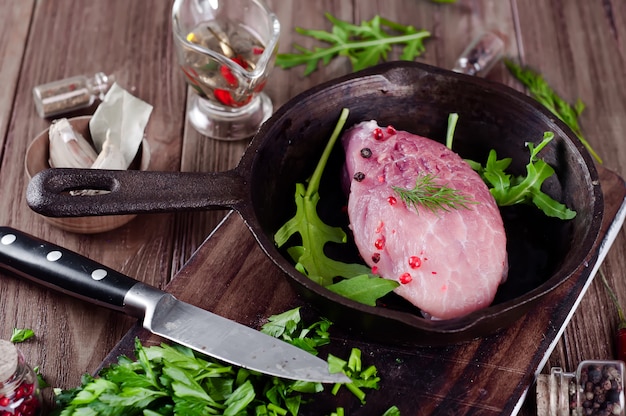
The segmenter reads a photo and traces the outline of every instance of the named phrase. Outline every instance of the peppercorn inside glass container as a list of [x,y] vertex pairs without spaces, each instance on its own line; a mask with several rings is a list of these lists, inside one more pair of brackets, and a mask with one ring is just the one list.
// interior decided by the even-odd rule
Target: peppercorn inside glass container
[[0,415],[23,416],[31,416],[40,415],[42,411],[42,401],[36,375],[32,369],[26,362],[21,352],[17,349],[13,343],[5,340],[0,340]]
[[[624,409],[625,405],[623,376],[625,372],[625,365],[623,361],[593,360],[588,360],[580,363],[575,373],[568,373],[557,367],[552,368],[549,376],[537,380],[538,401],[538,415],[560,416],[565,415],[583,416],[592,415],[602,416],[615,415],[625,415]],[[540,396],[545,396],[546,400],[541,400]]]

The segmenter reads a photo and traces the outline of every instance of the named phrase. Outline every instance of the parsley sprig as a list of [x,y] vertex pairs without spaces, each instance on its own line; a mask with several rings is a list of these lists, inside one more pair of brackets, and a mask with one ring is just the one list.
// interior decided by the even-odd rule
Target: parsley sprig
[[524,85],[528,88],[530,95],[543,105],[562,121],[567,124],[591,155],[600,163],[603,161],[585,138],[579,125],[578,119],[585,107],[584,103],[580,99],[572,106],[559,96],[540,74],[528,67],[523,67],[508,59],[505,59],[504,63],[511,73]]
[[14,328],[11,336],[10,341],[14,343],[20,343],[25,341],[35,336],[35,332],[31,329],[25,328]]
[[415,211],[419,213],[419,208],[422,207],[436,214],[439,210],[448,211],[455,209],[470,209],[469,205],[477,203],[458,190],[436,182],[436,175],[426,174],[417,176],[415,186],[411,189],[404,188],[396,186],[391,186],[394,191],[406,205],[408,208],[412,207]]
[[[296,263],[296,269],[317,283],[343,296],[368,305],[375,306],[376,300],[390,292],[398,286],[397,282],[372,275],[371,270],[365,265],[354,263],[348,264],[329,258],[323,250],[327,242],[346,243],[347,239],[346,234],[342,228],[330,226],[322,221],[317,212],[317,205],[320,199],[319,188],[322,175],[331,152],[345,124],[349,113],[348,109],[343,109],[336,126],[312,175],[307,184],[297,182],[295,195],[296,211],[295,215],[281,227],[274,235],[275,242],[278,247],[282,247],[291,239],[292,235],[297,234],[301,237],[302,244],[287,248],[288,253]],[[335,278],[347,279],[334,283]]]
[[297,33],[328,43],[328,47],[316,47],[309,49],[297,44],[292,45],[297,52],[278,54],[276,58],[276,65],[285,69],[301,65],[305,65],[304,77],[317,70],[319,62],[326,66],[336,56],[347,56],[350,60],[354,72],[377,64],[382,60],[387,60],[388,53],[392,50],[392,45],[404,45],[399,60],[412,60],[423,53],[425,49],[423,42],[431,34],[427,31],[415,29],[412,25],[403,25],[378,16],[357,25],[339,19],[326,12],[325,17],[334,25],[330,31],[296,28]]
[[[81,378],[81,386],[72,389],[56,391],[57,408],[52,413],[57,416],[84,415],[143,415],[147,416],[168,415],[204,416],[209,415],[237,416],[244,415],[267,416],[298,415],[302,406],[325,388],[319,383],[285,380],[234,367],[197,353],[187,347],[164,344],[146,347],[137,339],[135,343],[136,361],[122,355],[116,363],[102,370],[97,378],[87,374]],[[324,319],[307,326],[302,320],[299,307],[272,317],[262,328],[263,332],[299,346],[305,345],[317,354],[317,347],[329,343],[328,327],[332,324]],[[348,360],[344,361],[336,357],[329,356],[329,365],[340,371],[345,371],[355,385],[349,388],[363,404],[365,390],[378,388],[379,379],[375,367],[364,367],[361,363],[360,350],[353,349]],[[391,407],[385,415],[399,415],[397,408]],[[336,393],[340,387],[334,385],[331,393]],[[338,408],[334,413],[339,414],[343,411]]]

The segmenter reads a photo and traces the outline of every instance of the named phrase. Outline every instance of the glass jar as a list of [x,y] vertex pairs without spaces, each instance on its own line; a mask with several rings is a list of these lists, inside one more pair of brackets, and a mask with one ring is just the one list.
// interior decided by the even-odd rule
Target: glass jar
[[461,54],[456,61],[453,70],[455,72],[484,77],[502,57],[505,51],[505,44],[501,37],[492,32],[485,32],[476,37],[466,48]]
[[37,86],[33,88],[33,97],[37,111],[40,117],[44,118],[66,113],[91,106],[97,99],[102,100],[105,94],[115,81],[114,76],[99,72],[92,76],[80,75],[60,80]]
[[42,410],[42,401],[36,375],[31,367],[26,363],[23,355],[11,342],[4,340],[0,340],[0,416],[31,416],[40,415]]
[[596,415],[600,416],[617,415],[625,415],[624,406],[623,376],[625,371],[625,364],[621,361],[599,360],[587,360],[580,363],[575,373],[564,372],[560,367],[553,367],[549,375],[541,375],[537,381],[537,395],[538,415],[563,416],[579,416]]

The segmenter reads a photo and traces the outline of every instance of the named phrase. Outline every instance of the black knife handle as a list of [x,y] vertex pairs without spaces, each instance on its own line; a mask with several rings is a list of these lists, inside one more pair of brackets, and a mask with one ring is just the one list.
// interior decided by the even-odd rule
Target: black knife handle
[[50,243],[9,227],[0,227],[0,266],[12,272],[53,289],[90,302],[116,310],[127,312],[124,307],[124,298],[131,288],[139,282],[77,253]]

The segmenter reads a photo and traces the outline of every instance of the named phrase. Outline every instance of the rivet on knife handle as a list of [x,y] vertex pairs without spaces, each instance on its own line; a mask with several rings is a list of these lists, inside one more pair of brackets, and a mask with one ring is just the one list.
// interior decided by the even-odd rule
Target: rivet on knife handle
[[[36,238],[8,227],[0,227],[0,264],[13,272],[50,288],[96,304],[120,311],[124,311],[124,299],[129,289],[138,282],[105,266],[96,263],[78,254],[45,241]],[[102,283],[105,278],[107,284]]]

